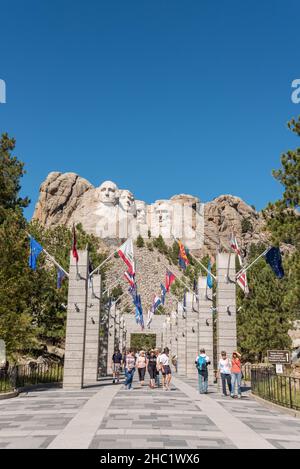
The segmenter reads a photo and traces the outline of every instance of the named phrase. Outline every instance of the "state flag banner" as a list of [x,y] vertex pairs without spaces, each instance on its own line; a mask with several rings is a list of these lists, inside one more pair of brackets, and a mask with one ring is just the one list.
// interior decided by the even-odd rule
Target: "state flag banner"
[[179,247],[179,266],[185,270],[186,268],[189,264],[190,263],[188,258],[187,255],[186,250],[184,246],[181,241],[178,241]]
[[134,287],[135,285],[135,280],[133,275],[132,275],[127,271],[123,273],[125,278],[129,283],[131,287]]
[[166,283],[165,288],[166,286],[166,290],[168,293],[172,284],[175,280],[176,278],[175,276],[171,271],[167,270],[166,273]]
[[246,272],[243,272],[237,277],[236,282],[244,292],[246,294],[250,293],[249,292],[248,284],[247,280],[247,276]]
[[29,266],[32,270],[36,270],[37,265],[37,261],[39,254],[43,251],[43,247],[32,237],[30,235],[30,249],[29,260],[28,262]]
[[65,277],[65,273],[62,269],[58,268],[57,271],[57,289],[60,289],[62,285],[62,283]]
[[135,265],[134,261],[133,244],[132,239],[128,239],[119,249],[118,251],[118,255],[120,256],[127,266],[128,268],[128,272],[132,275],[136,274],[135,273]]
[[230,241],[230,245],[231,249],[235,252],[238,257],[240,266],[242,267],[243,265],[243,261],[241,252],[237,241],[236,236],[232,235]]
[[284,270],[282,264],[282,260],[280,250],[278,247],[271,247],[265,255],[266,262],[269,264],[276,276],[280,279],[284,277]]

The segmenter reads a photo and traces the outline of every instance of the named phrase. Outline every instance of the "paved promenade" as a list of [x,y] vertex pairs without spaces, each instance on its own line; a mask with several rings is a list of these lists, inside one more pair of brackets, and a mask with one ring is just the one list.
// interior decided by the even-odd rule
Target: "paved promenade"
[[60,389],[34,390],[9,400],[0,400],[0,448],[97,448],[101,449],[120,448],[178,448],[182,449],[221,448],[300,448],[300,420],[280,411],[268,408],[257,402],[246,393],[241,400],[222,397],[215,387],[211,387],[209,395],[198,395],[195,380],[174,378],[171,392],[166,392],[161,389],[152,390],[148,387],[140,388],[136,380],[132,391],[123,390],[123,385],[111,385],[109,380],[103,380],[102,385],[74,392]]

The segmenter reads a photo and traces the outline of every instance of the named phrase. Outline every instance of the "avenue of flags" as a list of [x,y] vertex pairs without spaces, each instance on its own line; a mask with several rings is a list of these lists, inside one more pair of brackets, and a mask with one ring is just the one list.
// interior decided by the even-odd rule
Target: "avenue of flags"
[[[235,275],[235,280],[245,294],[249,293],[247,277],[247,272],[258,259],[264,258],[278,279],[284,278],[284,272],[281,255],[279,247],[269,247],[247,266],[245,263],[235,234],[233,233],[230,238],[229,244],[231,249],[237,256],[240,267],[240,271]],[[134,305],[136,322],[144,329],[144,322],[141,298],[139,294],[135,275],[136,273],[132,239],[130,238],[115,251],[126,265],[127,269],[123,274],[129,285],[128,293],[129,292]],[[49,260],[53,262],[57,269],[57,288],[61,288],[63,280],[69,275],[42,246],[38,241],[28,234],[29,238],[29,255],[28,264],[31,269],[36,271],[39,255],[43,252]],[[160,283],[160,294],[154,296],[152,304],[148,312],[147,326],[149,326],[156,311],[160,306],[165,304],[166,295],[170,292],[170,288],[176,277],[174,273],[167,268],[165,276],[165,284]],[[190,263],[188,256],[188,251],[185,247],[182,242],[178,240],[179,250],[178,261],[181,268],[185,270]],[[77,249],[77,241],[75,228],[73,225],[72,234],[72,245],[71,250],[73,258],[76,260],[76,268],[78,263],[79,257]],[[207,273],[206,282],[207,288],[212,289],[215,276],[211,273],[212,267],[211,262],[209,259],[207,267],[203,266]],[[103,263],[97,269],[93,270],[91,264],[89,267],[89,278],[91,282],[93,274]],[[194,278],[193,291],[197,298],[197,279]],[[186,310],[186,289],[183,298],[183,309]],[[113,253],[103,262],[105,262],[115,253]]]

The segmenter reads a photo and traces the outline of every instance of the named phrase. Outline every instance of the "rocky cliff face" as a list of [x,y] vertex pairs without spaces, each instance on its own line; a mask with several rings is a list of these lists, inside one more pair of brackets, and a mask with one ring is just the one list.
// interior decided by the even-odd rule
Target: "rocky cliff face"
[[40,195],[34,211],[33,219],[40,221],[40,223],[48,227],[60,225],[67,225],[76,209],[84,193],[91,189],[93,186],[86,180],[74,173],[69,173],[51,172],[40,187]]
[[127,219],[131,222],[129,235],[136,237],[139,233],[146,239],[149,227],[153,237],[161,234],[168,244],[172,242],[172,234],[176,232],[179,224],[175,219],[178,208],[187,207],[192,209],[191,225],[196,235],[196,241],[186,241],[187,246],[197,255],[202,256],[208,253],[213,256],[218,248],[227,248],[230,235],[233,228],[241,247],[246,253],[249,245],[254,242],[266,241],[266,235],[263,231],[263,220],[261,214],[238,197],[230,195],[222,195],[207,203],[201,204],[198,198],[190,195],[182,194],[173,196],[170,200],[159,200],[150,206],[141,201],[135,201],[133,194],[126,190],[119,190],[115,184],[108,181],[97,188],[84,179],[74,173],[67,173],[51,172],[40,188],[40,194],[33,217],[47,227],[51,227],[81,222],[85,230],[106,240],[104,233],[112,219],[115,224],[109,241],[127,237],[121,234],[122,222]]

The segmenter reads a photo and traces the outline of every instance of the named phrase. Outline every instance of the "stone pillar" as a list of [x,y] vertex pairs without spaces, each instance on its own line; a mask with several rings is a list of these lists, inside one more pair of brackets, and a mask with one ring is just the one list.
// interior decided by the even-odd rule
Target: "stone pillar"
[[187,292],[186,295],[186,373],[187,377],[193,378],[197,379],[197,370],[195,364],[195,359],[198,354],[198,311],[197,304],[195,296],[191,292]]
[[85,353],[84,370],[84,384],[91,384],[98,380],[100,335],[100,314],[101,292],[101,275],[93,275],[92,283],[92,287],[88,288],[87,314],[86,329]]
[[[225,350],[230,358],[232,353],[237,347],[236,315],[236,286],[234,281],[235,277],[235,256],[224,253],[217,253],[217,302],[216,306],[217,310],[217,352],[219,357],[221,351]],[[228,265],[229,267],[229,280],[227,277]]]
[[112,304],[110,310],[108,314],[108,342],[107,363],[107,373],[109,376],[112,372],[111,366],[112,356],[114,352],[115,343],[116,325],[116,303]]
[[186,376],[186,314],[183,310],[183,306],[182,303],[178,303],[177,334],[177,343],[178,355],[177,353],[178,361],[178,375],[182,376]]
[[70,252],[69,284],[68,293],[68,302],[66,330],[65,351],[64,372],[63,385],[64,389],[79,389],[83,387],[84,377],[85,334],[86,330],[88,270],[89,262],[88,251],[78,250],[79,261],[76,268],[76,261]]
[[212,291],[208,287],[206,290],[207,277],[199,277],[198,284],[198,290],[199,300],[198,304],[199,312],[199,334],[198,353],[200,350],[200,348],[204,348],[212,364],[208,366],[209,378],[209,384],[212,384],[214,381],[214,362],[213,331],[213,314],[211,309],[213,305],[212,296]]

